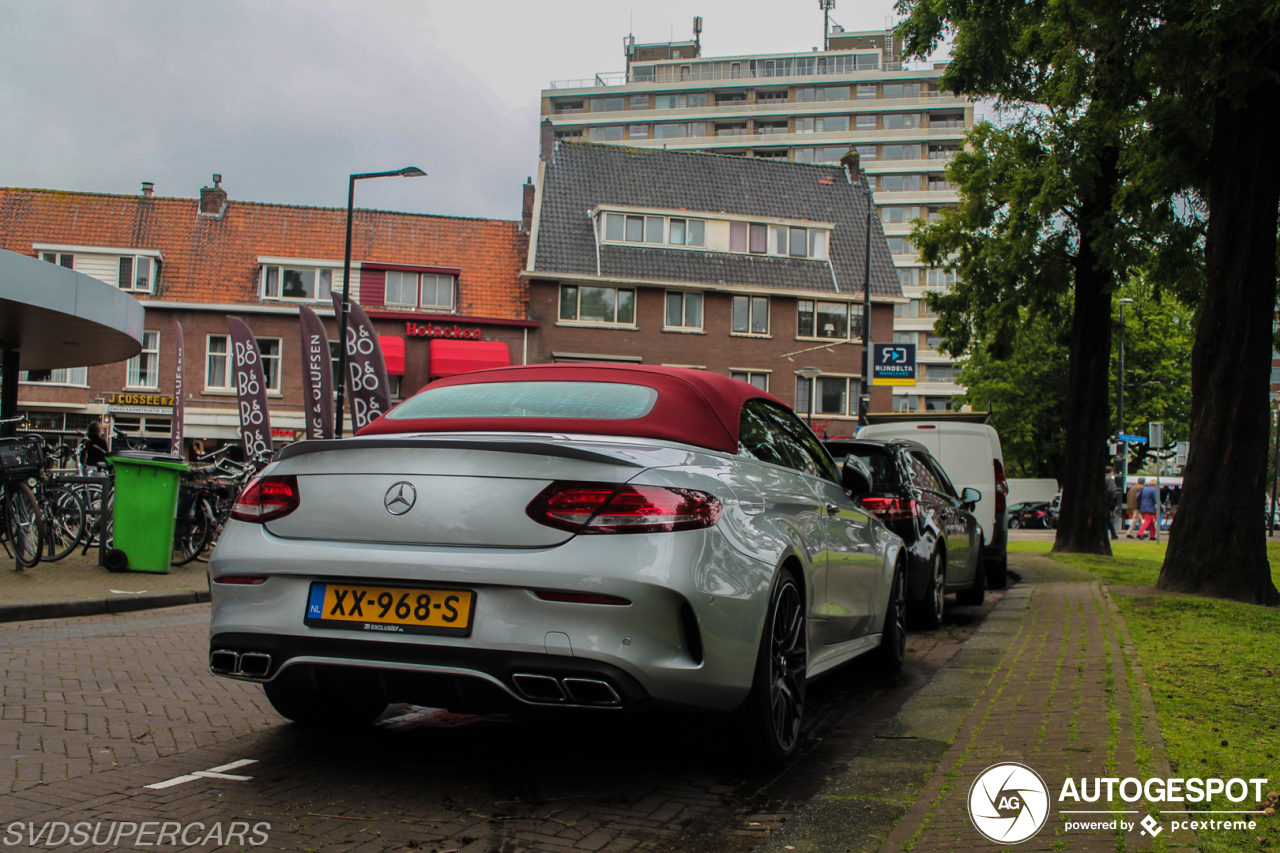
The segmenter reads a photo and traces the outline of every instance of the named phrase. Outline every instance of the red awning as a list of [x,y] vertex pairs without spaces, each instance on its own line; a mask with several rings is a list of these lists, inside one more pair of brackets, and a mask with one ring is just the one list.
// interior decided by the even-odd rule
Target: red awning
[[405,376],[405,338],[386,336],[379,336],[378,340],[384,357],[388,375],[393,376]]
[[432,379],[485,369],[510,366],[510,353],[507,343],[491,341],[461,341],[441,339],[431,339],[430,344],[430,363],[429,374]]

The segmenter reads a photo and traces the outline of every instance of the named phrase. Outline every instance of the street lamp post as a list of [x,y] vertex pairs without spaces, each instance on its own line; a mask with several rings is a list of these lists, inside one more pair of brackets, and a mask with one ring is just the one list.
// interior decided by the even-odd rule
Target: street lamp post
[[345,235],[345,244],[342,291],[338,321],[339,331],[339,378],[337,391],[334,435],[340,439],[343,435],[343,422],[345,403],[345,383],[347,371],[347,342],[348,320],[350,306],[349,287],[352,246],[352,225],[355,182],[359,180],[366,179],[398,176],[403,177],[421,177],[427,174],[418,167],[410,166],[398,170],[370,173],[353,174],[349,176],[349,188]]
[[1124,343],[1125,339],[1124,312],[1124,306],[1135,301],[1130,298],[1121,298],[1119,302],[1120,308],[1120,320],[1118,354],[1117,398],[1117,442],[1120,452],[1119,468],[1121,473],[1121,481],[1127,491],[1127,442],[1120,437],[1124,434]]
[[809,384],[809,394],[806,403],[806,415],[808,424],[812,430],[812,416],[813,400],[815,395],[814,390],[814,381],[822,372],[820,368],[810,366],[798,369],[794,372],[799,376],[807,380]]

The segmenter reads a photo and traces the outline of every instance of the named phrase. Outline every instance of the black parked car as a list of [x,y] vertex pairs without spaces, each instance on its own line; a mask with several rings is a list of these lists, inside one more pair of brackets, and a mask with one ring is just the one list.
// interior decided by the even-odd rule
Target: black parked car
[[985,595],[985,575],[981,552],[984,533],[971,511],[981,496],[977,489],[967,488],[959,495],[940,464],[923,445],[909,440],[831,439],[823,442],[836,460],[843,460],[849,453],[863,460],[875,480],[871,492],[861,500],[863,507],[876,515],[906,542],[908,555],[908,601],[913,620],[921,628],[934,628],[941,624],[946,594],[955,592],[958,604],[981,605]]
[[1050,503],[1041,501],[1034,501],[1017,504],[1008,508],[1008,525],[1010,529],[1023,528],[1043,528],[1047,529],[1055,527],[1054,516]]

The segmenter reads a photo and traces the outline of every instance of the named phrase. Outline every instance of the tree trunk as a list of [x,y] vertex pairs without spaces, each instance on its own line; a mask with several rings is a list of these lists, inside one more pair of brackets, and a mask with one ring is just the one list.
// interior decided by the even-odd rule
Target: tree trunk
[[[1276,245],[1277,207],[1280,202],[1280,167],[1273,144],[1280,129],[1280,86],[1260,72],[1241,103],[1220,95],[1214,106],[1214,128],[1210,152],[1209,219],[1206,242],[1207,280],[1192,357],[1192,408],[1189,456],[1182,494],[1157,588],[1271,605],[1280,604],[1280,594],[1272,581],[1264,530],[1269,428],[1268,397],[1276,291]],[[1270,71],[1280,70],[1280,48],[1260,34],[1254,43],[1241,46],[1256,53]]]
[[1112,267],[1095,249],[1094,242],[1111,227],[1111,209],[1118,178],[1118,148],[1108,147],[1099,152],[1098,169],[1091,191],[1078,210],[1081,238],[1074,269],[1074,299],[1065,413],[1067,423],[1062,471],[1062,498],[1053,553],[1112,554],[1105,518],[1105,468],[1108,458],[1111,329]]

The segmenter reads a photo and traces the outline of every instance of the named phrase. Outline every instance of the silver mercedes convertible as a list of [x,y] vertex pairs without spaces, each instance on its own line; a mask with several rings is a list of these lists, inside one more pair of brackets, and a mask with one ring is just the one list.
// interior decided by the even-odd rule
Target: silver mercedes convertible
[[437,381],[349,439],[291,445],[243,491],[210,563],[212,598],[210,666],[215,675],[261,683],[275,709],[298,724],[371,723],[394,701],[475,713],[567,708],[613,711],[663,706],[732,713],[765,760],[782,761],[796,748],[804,711],[806,681],[866,653],[889,671],[902,667],[905,650],[904,543],[858,503],[872,486],[866,466],[851,456],[840,470],[810,430],[784,403],[749,384],[699,370],[598,364],[505,367]]

